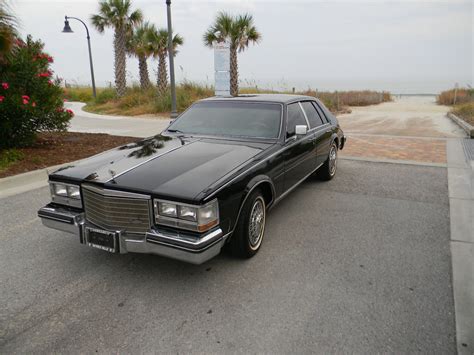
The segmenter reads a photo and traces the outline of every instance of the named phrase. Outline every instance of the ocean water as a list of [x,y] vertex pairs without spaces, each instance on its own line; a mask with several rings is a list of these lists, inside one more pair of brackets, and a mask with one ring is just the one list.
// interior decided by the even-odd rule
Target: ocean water
[[473,86],[472,78],[467,78],[463,80],[449,79],[423,79],[417,80],[385,79],[381,80],[375,79],[332,79],[328,78],[282,79],[277,80],[273,79],[251,80],[244,78],[240,80],[240,87],[256,87],[264,89],[291,91],[293,87],[296,91],[309,89],[321,91],[365,90],[388,91],[394,94],[406,94],[410,95],[419,94],[430,94],[434,95],[438,94],[442,91],[454,88],[457,83],[459,87],[464,87]]

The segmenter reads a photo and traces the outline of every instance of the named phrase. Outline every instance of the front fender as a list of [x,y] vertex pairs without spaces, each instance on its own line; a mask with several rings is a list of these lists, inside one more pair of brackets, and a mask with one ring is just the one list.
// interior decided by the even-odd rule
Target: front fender
[[272,203],[276,194],[275,189],[273,182],[268,176],[264,175],[258,175],[254,177],[248,182],[248,183],[244,191],[242,203],[240,204],[242,204],[246,201],[244,201],[251,192],[259,185],[263,183],[268,183],[271,187],[271,201]]

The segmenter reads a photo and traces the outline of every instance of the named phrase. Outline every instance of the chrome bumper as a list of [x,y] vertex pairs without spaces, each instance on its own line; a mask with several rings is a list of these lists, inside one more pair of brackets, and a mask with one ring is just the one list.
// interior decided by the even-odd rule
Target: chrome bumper
[[[153,228],[144,234],[132,234],[120,231],[111,231],[119,234],[119,253],[144,253],[155,254],[195,264],[201,264],[219,254],[229,234],[224,235],[220,228],[215,229],[203,235],[199,235],[171,230],[158,228]],[[49,204],[38,211],[38,215],[41,219],[43,224],[50,228],[74,234],[78,237],[81,244],[86,244],[85,237],[85,227],[97,228],[101,228],[86,221],[84,217],[84,213],[79,211],[65,207],[58,207],[57,205]]]

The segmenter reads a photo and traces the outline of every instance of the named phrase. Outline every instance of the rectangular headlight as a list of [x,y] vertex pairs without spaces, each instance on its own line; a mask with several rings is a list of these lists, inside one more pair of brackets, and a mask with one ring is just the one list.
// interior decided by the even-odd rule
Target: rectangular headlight
[[67,189],[66,185],[62,184],[55,183],[51,186],[53,186],[53,193],[58,196],[62,196],[67,197]]
[[170,203],[166,202],[158,202],[158,213],[163,216],[170,217],[177,217],[177,205],[175,204]]
[[197,209],[194,207],[184,206],[180,206],[179,209],[179,218],[192,221],[197,221]]
[[79,199],[81,198],[80,194],[80,190],[79,186],[74,186],[71,185],[67,186],[67,193],[68,197],[72,198],[73,199]]
[[155,223],[160,224],[202,232],[206,231],[219,224],[218,200],[216,199],[203,206],[196,206],[171,202],[168,201],[154,200]]
[[78,208],[82,208],[81,194],[80,190],[80,186],[75,184],[55,182],[50,182],[50,188],[52,200],[53,202],[64,205]]

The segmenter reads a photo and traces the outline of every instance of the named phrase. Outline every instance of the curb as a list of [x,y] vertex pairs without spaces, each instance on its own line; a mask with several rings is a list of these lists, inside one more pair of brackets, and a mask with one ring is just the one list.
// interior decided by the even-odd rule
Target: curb
[[447,145],[448,173],[448,189],[450,221],[450,242],[452,269],[452,278],[456,331],[457,353],[461,355],[472,355],[474,346],[474,237],[474,223],[472,218],[474,211],[474,160],[469,160],[462,146],[462,139],[448,141]]
[[56,170],[62,167],[72,163],[72,162],[62,164],[28,172],[3,178],[0,179],[0,199],[36,189],[42,187],[47,186],[48,182],[48,172]]
[[370,162],[382,163],[395,164],[414,165],[423,166],[435,167],[446,168],[448,164],[444,163],[440,163],[424,162],[409,160],[402,160],[390,159],[376,158],[360,157],[340,155],[338,158],[340,159],[347,160],[361,161]]
[[474,138],[474,127],[460,118],[458,117],[454,114],[448,111],[447,116],[463,129],[464,129],[470,138]]

